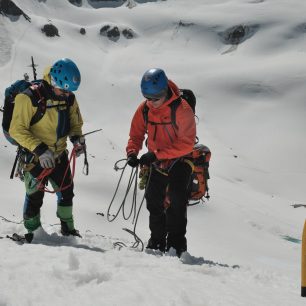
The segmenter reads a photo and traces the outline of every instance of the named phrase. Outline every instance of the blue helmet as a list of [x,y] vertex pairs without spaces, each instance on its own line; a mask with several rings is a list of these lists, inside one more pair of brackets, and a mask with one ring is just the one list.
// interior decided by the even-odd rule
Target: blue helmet
[[63,58],[54,63],[54,64],[51,68],[50,72],[51,78],[51,85],[52,85],[61,89],[69,91],[76,91],[78,88],[80,84],[81,78],[79,70],[75,63],[71,60],[67,58]]
[[165,73],[162,69],[157,68],[154,68],[147,70],[144,74],[141,81],[141,90],[144,97],[158,99],[165,96],[167,94],[168,88],[168,79]]

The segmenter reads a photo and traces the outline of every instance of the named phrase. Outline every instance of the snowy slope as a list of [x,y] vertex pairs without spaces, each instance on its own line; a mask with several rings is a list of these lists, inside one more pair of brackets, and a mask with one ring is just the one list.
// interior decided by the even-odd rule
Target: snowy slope
[[[37,71],[40,76],[45,67],[62,57],[69,57],[77,63],[82,75],[82,82],[77,95],[85,122],[84,133],[101,127],[104,131],[87,137],[90,168],[89,177],[82,175],[82,157],[78,162],[75,180],[75,221],[84,239],[64,238],[60,236],[54,196],[46,195],[41,214],[45,231],[38,234],[33,245],[17,245],[8,239],[0,239],[0,305],[142,305],[298,306],[306,303],[300,296],[300,243],[286,240],[285,236],[300,239],[305,217],[304,207],[293,209],[292,204],[306,204],[306,168],[305,117],[306,49],[305,2],[297,0],[247,0],[215,1],[203,0],[129,1],[131,8],[111,1],[94,2],[83,0],[83,6],[75,6],[65,0],[14,0],[17,5],[32,19],[0,17],[0,94],[4,94],[5,87],[32,70],[28,67],[32,54],[38,66]],[[156,256],[128,248],[114,249],[113,243],[121,241],[130,246],[135,240],[121,228],[133,228],[132,220],[125,221],[121,215],[113,222],[108,222],[105,216],[120,175],[112,168],[115,162],[124,157],[131,117],[142,99],[139,86],[142,74],[150,67],[161,67],[180,87],[193,89],[197,97],[198,137],[212,150],[210,190],[211,199],[208,203],[188,208],[188,251],[180,260],[173,256]],[[0,216],[18,223],[22,220],[23,186],[19,180],[8,180],[16,150],[1,136],[0,141],[1,172],[0,177]],[[240,25],[246,26],[245,40],[237,46],[226,42],[228,30]],[[141,211],[136,232],[145,243],[149,236],[147,212],[144,205]],[[24,232],[23,225],[0,220],[0,236]],[[117,26],[122,33],[116,42],[100,35],[100,30],[104,25]],[[45,37],[40,28],[50,22],[59,29],[59,37]],[[132,29],[135,35],[134,39],[127,39],[122,34],[123,29]],[[124,184],[111,212],[115,214],[123,195]],[[86,30],[86,36],[78,32],[83,26]]]

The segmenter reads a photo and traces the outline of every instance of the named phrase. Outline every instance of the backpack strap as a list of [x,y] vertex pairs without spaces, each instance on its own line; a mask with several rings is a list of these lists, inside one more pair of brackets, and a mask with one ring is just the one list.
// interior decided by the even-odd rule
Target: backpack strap
[[27,95],[31,100],[33,106],[38,108],[37,109],[37,110],[30,122],[30,126],[34,125],[35,124],[42,119],[46,111],[46,102],[45,98],[41,95],[40,90],[40,85],[36,84],[33,84],[27,89],[23,92],[23,94]]
[[161,125],[165,124],[169,124],[171,123],[177,130],[178,128],[178,127],[176,123],[176,112],[181,102],[181,98],[179,97],[170,104],[169,105],[169,106],[171,110],[171,122],[159,123],[149,122],[148,117],[149,107],[147,106],[147,102],[145,102],[145,103],[142,110],[144,120],[146,127],[148,124],[149,123],[155,125],[161,124]]
[[176,123],[176,113],[177,109],[179,106],[182,100],[180,96],[179,98],[178,98],[172,102],[169,106],[171,109],[171,124],[172,124],[174,128],[178,129],[178,127]]
[[72,93],[68,96],[67,103],[68,108],[72,106],[73,106],[75,99],[75,95]]
[[148,121],[148,117],[149,107],[147,105],[147,100],[144,104],[142,111],[144,120],[146,127],[147,130]]
[[[36,102],[37,106],[37,110],[33,117],[32,118],[30,124],[31,126],[41,120],[44,115],[46,111],[46,102],[45,98],[41,95],[40,90],[40,86],[35,84],[30,87],[30,90],[35,94],[36,94],[37,99]],[[33,101],[32,102],[33,104]]]

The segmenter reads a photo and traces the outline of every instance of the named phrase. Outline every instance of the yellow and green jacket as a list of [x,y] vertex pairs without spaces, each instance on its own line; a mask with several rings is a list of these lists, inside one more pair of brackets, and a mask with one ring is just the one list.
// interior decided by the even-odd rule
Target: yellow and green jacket
[[18,144],[39,156],[48,149],[52,150],[56,155],[60,155],[67,147],[67,137],[79,136],[82,135],[82,128],[83,122],[77,101],[73,94],[69,99],[65,99],[55,96],[49,83],[49,79],[45,76],[40,87],[39,93],[46,100],[46,110],[44,116],[36,123],[32,125],[30,124],[33,117],[37,110],[37,106],[34,106],[30,96],[25,93],[18,94],[15,99],[15,105],[9,131],[10,136],[16,140]]

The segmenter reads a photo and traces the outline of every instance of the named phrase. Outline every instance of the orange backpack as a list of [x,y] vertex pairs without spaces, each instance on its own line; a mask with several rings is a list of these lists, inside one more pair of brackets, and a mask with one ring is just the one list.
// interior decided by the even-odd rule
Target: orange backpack
[[189,205],[193,205],[197,203],[204,198],[209,199],[210,197],[208,192],[209,190],[208,186],[207,181],[210,178],[208,169],[211,156],[211,152],[207,146],[200,144],[196,144],[191,154],[191,158],[187,158],[189,159],[193,165],[193,172],[191,176],[190,189],[189,201]]
[[[192,169],[192,172],[188,189],[189,194],[188,197],[188,202],[187,206],[192,206],[197,204],[204,200],[203,198],[209,199],[210,197],[208,191],[209,190],[207,180],[210,178],[208,169],[209,167],[209,163],[211,155],[211,152],[207,146],[200,144],[196,144],[193,149],[193,152],[183,160],[190,165]],[[170,205],[170,200],[168,191],[169,185],[166,190],[166,193],[164,201],[164,208],[168,208]]]

